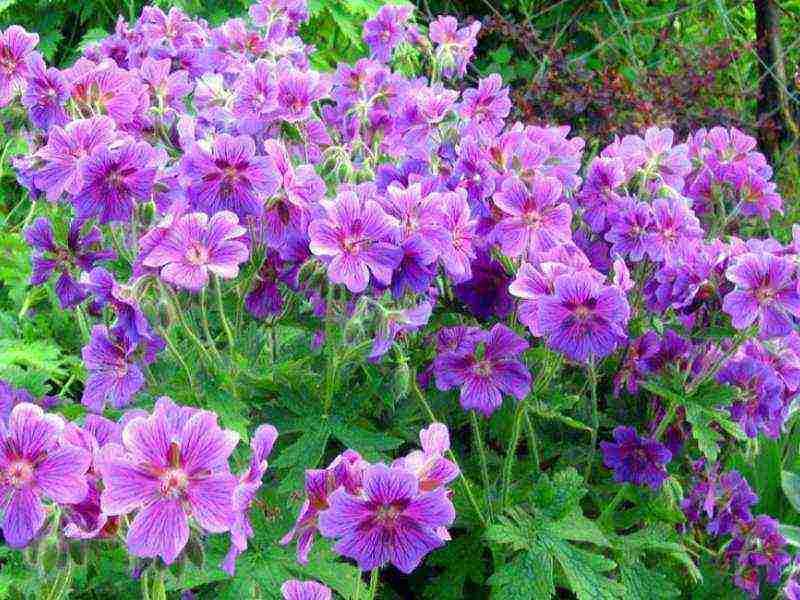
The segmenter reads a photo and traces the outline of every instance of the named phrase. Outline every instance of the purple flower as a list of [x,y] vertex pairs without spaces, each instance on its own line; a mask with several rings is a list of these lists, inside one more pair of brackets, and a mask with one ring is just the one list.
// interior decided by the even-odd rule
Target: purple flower
[[472,271],[472,277],[467,281],[454,286],[453,290],[456,297],[468,307],[471,313],[480,319],[486,320],[493,316],[503,320],[513,309],[513,300],[509,294],[509,287],[510,279],[501,263],[493,259],[485,252],[481,251],[471,265]]
[[57,68],[47,68],[40,54],[32,52],[27,61],[28,77],[27,86],[22,98],[22,103],[26,106],[31,122],[37,127],[46,131],[53,125],[64,126],[69,120],[64,109],[66,102],[70,95],[69,85],[63,74]]
[[577,198],[578,204],[584,208],[583,218],[596,233],[606,231],[610,222],[618,213],[624,215],[626,211],[619,209],[622,199],[616,190],[626,183],[627,179],[623,163],[621,159],[597,157],[591,162],[588,168],[585,182]]
[[475,21],[467,27],[458,30],[458,21],[452,16],[440,16],[430,24],[429,31],[430,39],[436,44],[435,55],[439,67],[444,77],[464,76],[469,62],[473,55],[474,49],[477,44],[477,34],[481,27],[481,22]]
[[783,214],[783,205],[781,197],[776,190],[776,184],[761,176],[745,165],[735,165],[731,175],[734,188],[738,196],[742,214],[746,216],[759,216],[767,222],[773,212]]
[[194,207],[210,215],[222,210],[234,212],[241,220],[248,216],[258,217],[263,214],[265,201],[278,190],[279,181],[274,162],[269,156],[256,156],[255,142],[248,136],[233,137],[227,134],[220,134],[214,138],[210,151],[195,143],[184,156],[181,165],[185,177],[189,180],[188,195]]
[[260,426],[254,433],[250,444],[251,454],[249,469],[240,475],[238,484],[233,492],[232,507],[235,513],[235,519],[231,527],[231,546],[220,567],[230,575],[234,575],[236,558],[247,549],[248,544],[247,540],[255,535],[249,517],[250,508],[262,484],[262,480],[267,468],[267,459],[279,434],[273,426],[265,424]]
[[240,238],[247,232],[239,223],[237,216],[230,211],[216,212],[210,219],[205,213],[190,213],[177,220],[170,231],[147,255],[142,262],[144,266],[160,268],[160,277],[165,281],[194,292],[201,290],[208,282],[210,273],[226,279],[234,278],[238,275],[239,265],[248,259],[249,251]]
[[718,374],[717,381],[740,388],[741,396],[728,407],[732,420],[740,424],[746,435],[754,439],[760,432],[775,439],[780,435],[782,426],[787,416],[783,401],[783,385],[774,370],[753,358],[745,357],[740,359],[729,361]]
[[294,69],[280,71],[277,83],[277,92],[278,116],[282,119],[292,123],[310,120],[312,116],[312,103],[327,97],[330,90],[330,81],[316,70],[302,71]]
[[529,188],[519,178],[511,177],[504,182],[500,191],[495,193],[493,197],[495,205],[502,211],[502,216],[492,234],[505,254],[512,257],[525,256],[529,253],[541,252],[571,239],[571,210],[567,204],[559,201],[562,194],[562,187],[558,180],[548,177],[534,177]]
[[115,408],[121,408],[130,404],[134,396],[144,384],[144,375],[132,356],[135,349],[126,338],[112,339],[106,326],[102,325],[94,325],[89,342],[82,350],[82,356],[89,375],[84,388],[82,403],[95,412],[100,413],[109,401]]
[[69,122],[64,128],[54,124],[49,130],[47,144],[38,150],[34,156],[44,163],[34,175],[36,186],[46,192],[48,200],[56,202],[65,191],[74,197],[81,192],[84,186],[83,166],[96,148],[106,146],[112,142],[116,134],[114,121],[107,117],[101,116],[88,119],[81,119]]
[[83,189],[73,200],[79,218],[98,217],[101,224],[112,222],[128,222],[132,218],[135,201],[145,202],[150,199],[156,171],[152,163],[156,151],[147,143],[128,140],[115,147],[97,146],[91,155],[82,165]]
[[[623,153],[637,163],[642,163],[646,174],[656,174],[662,182],[676,190],[682,190],[684,182],[684,178],[691,170],[691,163],[688,157],[688,147],[685,143],[673,147],[674,132],[670,128],[660,129],[656,127],[650,127],[645,131],[644,138],[633,135],[625,136],[622,141]],[[656,189],[661,186],[655,185]]]
[[430,491],[446,485],[455,479],[459,474],[458,466],[443,456],[450,450],[450,439],[447,427],[441,423],[432,423],[429,427],[421,430],[419,435],[422,449],[413,451],[406,456],[397,460],[392,464],[392,468],[400,468],[412,473],[417,477],[421,492]]
[[277,85],[275,69],[268,61],[260,59],[246,69],[237,81],[236,94],[233,105],[233,115],[242,120],[239,125],[239,130],[245,132],[254,134],[258,133],[270,124],[278,107],[277,102]]
[[44,413],[40,407],[27,403],[16,405],[10,415],[7,425],[0,422],[0,507],[3,512],[2,528],[5,541],[11,548],[23,548],[36,536],[44,524],[46,516],[43,500],[47,499],[58,504],[69,504],[81,502],[87,494],[88,489],[85,475],[91,463],[91,453],[59,440],[65,422],[60,417]]
[[439,528],[449,526],[454,521],[455,511],[445,489],[441,488],[428,492],[420,492],[418,479],[407,471],[377,464],[368,467],[364,473],[362,494],[355,496],[342,487],[330,495],[328,509],[319,514],[319,527],[322,535],[337,539],[334,549],[341,555],[354,559],[364,572],[378,568],[389,562],[405,573],[411,573],[429,552],[444,545],[444,540],[436,533]]
[[605,235],[605,239],[612,244],[611,253],[619,254],[633,262],[638,262],[644,259],[653,217],[652,210],[649,204],[629,198],[616,206],[615,213],[609,215],[608,219],[611,224],[610,229]]
[[463,99],[458,109],[461,117],[468,121],[464,131],[466,135],[475,134],[478,138],[490,140],[500,133],[504,127],[506,118],[510,112],[512,104],[509,98],[509,89],[502,86],[502,77],[495,73],[479,80],[477,88],[469,88],[462,93]]
[[146,417],[138,417],[128,422],[123,431],[123,447],[112,444],[106,446],[100,468],[105,487],[101,494],[101,508],[107,515],[124,515],[137,511],[128,529],[127,544],[129,554],[140,557],[161,557],[166,564],[174,562],[188,541],[190,516],[203,531],[219,533],[231,528],[234,518],[232,499],[237,480],[229,471],[228,458],[240,439],[237,433],[219,428],[215,414],[204,410],[178,408],[166,397],[157,401],[153,414]]
[[443,390],[460,387],[460,403],[465,410],[475,410],[488,417],[502,404],[502,393],[511,395],[521,401],[530,391],[531,377],[527,368],[517,357],[529,347],[528,343],[504,325],[498,323],[491,330],[473,338],[464,350],[448,352],[439,355],[434,364],[437,388]]
[[603,453],[605,466],[613,470],[615,482],[628,482],[639,486],[646,485],[655,490],[659,488],[668,475],[664,467],[669,463],[672,457],[670,451],[656,440],[649,438],[640,438],[633,427],[615,427],[613,432],[614,442],[601,442],[600,446]]
[[267,254],[256,276],[256,281],[254,286],[245,297],[245,307],[251,315],[259,319],[264,319],[270,316],[280,315],[284,305],[283,297],[277,284],[282,277],[283,262],[275,251],[270,249]]
[[477,221],[472,217],[465,190],[458,192],[443,193],[438,197],[442,211],[441,224],[450,235],[450,240],[442,252],[440,257],[447,274],[456,284],[469,280],[472,276],[471,267],[472,260],[476,258],[475,249],[478,238],[476,233]]
[[725,296],[722,309],[731,316],[733,326],[742,331],[758,321],[760,338],[767,339],[788,335],[793,330],[794,316],[800,313],[800,295],[798,291],[797,268],[789,258],[777,257],[767,253],[750,253],[739,256],[726,272],[726,276],[737,287]]
[[54,273],[59,274],[55,284],[55,291],[62,308],[66,309],[76,306],[87,297],[87,287],[73,278],[73,271],[92,269],[95,263],[101,260],[116,258],[115,252],[96,248],[102,241],[102,235],[97,227],[92,227],[85,235],[81,233],[83,222],[76,219],[71,222],[65,246],[56,242],[51,224],[46,218],[40,217],[24,231],[25,238],[34,250],[31,260],[33,270],[30,282],[33,285],[42,285],[51,278]]
[[24,88],[29,74],[27,59],[39,41],[39,35],[35,33],[29,33],[19,25],[12,25],[0,34],[0,62],[2,66],[0,73],[0,107],[6,106],[12,99],[13,95]]
[[319,514],[329,507],[329,496],[336,490],[342,488],[355,495],[360,493],[364,471],[368,465],[356,451],[347,450],[335,459],[327,469],[305,470],[305,487],[306,497],[300,509],[294,527],[280,541],[281,545],[287,545],[297,536],[297,561],[302,564],[308,564],[308,556],[313,545],[315,536],[319,530]]
[[94,297],[92,308],[98,310],[107,305],[111,306],[117,318],[111,331],[116,335],[125,338],[132,347],[143,341],[149,351],[160,350],[162,343],[151,327],[138,302],[133,286],[118,283],[109,271],[101,267],[96,267],[86,276],[82,277],[82,283]]
[[747,482],[735,469],[719,475],[716,464],[708,472],[704,478],[700,479],[692,489],[688,497],[682,501],[681,507],[689,522],[697,523],[707,518],[706,531],[712,535],[719,536],[731,533],[740,521],[746,523],[753,519],[749,508],[758,501],[757,495],[752,491]]
[[681,199],[673,199],[657,198],[653,203],[653,217],[650,230],[644,240],[646,251],[654,261],[666,260],[686,248],[687,244],[693,241],[702,239],[704,233],[697,218],[691,208]]
[[284,600],[331,600],[331,590],[327,587],[314,581],[303,582],[296,580],[290,580],[282,583],[281,590]]
[[310,249],[315,255],[320,256],[328,263],[328,276],[332,282],[344,284],[352,292],[357,293],[365,290],[369,282],[370,274],[382,285],[387,286],[391,282],[392,272],[400,263],[403,252],[395,243],[398,233],[398,222],[386,214],[374,200],[364,200],[353,192],[341,192],[334,201],[326,200],[321,201],[327,216],[315,220],[309,225]]
[[391,59],[394,48],[406,39],[406,24],[413,11],[413,5],[393,5],[389,4],[381,7],[374,17],[364,22],[363,29],[363,40],[369,46],[372,58],[385,63]]
[[587,273],[575,273],[556,277],[553,295],[541,298],[539,309],[539,329],[545,337],[549,346],[577,362],[602,359],[610,354],[627,339],[626,328],[630,313],[629,305],[619,287],[603,285]]
[[517,272],[515,280],[509,286],[509,294],[522,299],[518,308],[518,317],[521,323],[527,326],[534,336],[539,337],[543,335],[539,327],[539,316],[540,298],[554,294],[554,280],[560,275],[575,272],[572,268],[559,262],[553,261],[543,261],[537,264],[523,262]]
[[388,311],[380,324],[369,356],[369,360],[375,360],[381,357],[390,349],[396,338],[400,334],[414,331],[426,325],[432,312],[432,306],[430,302],[424,301],[417,306],[397,311]]
[[791,561],[791,557],[785,549],[787,540],[779,533],[779,522],[766,515],[759,515],[753,521],[739,523],[732,540],[726,548],[724,558],[726,563],[735,565],[734,583],[754,599],[759,597],[761,577],[758,570],[763,567],[766,572],[766,581],[773,585],[780,581],[783,570]]

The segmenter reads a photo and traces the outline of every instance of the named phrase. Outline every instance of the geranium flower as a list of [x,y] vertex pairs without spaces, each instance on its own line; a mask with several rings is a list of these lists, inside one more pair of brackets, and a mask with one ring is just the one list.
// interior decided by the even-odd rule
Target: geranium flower
[[548,177],[535,177],[529,187],[518,178],[512,177],[505,180],[500,191],[495,193],[493,197],[494,203],[503,213],[493,232],[494,237],[504,253],[509,256],[516,257],[547,250],[571,239],[571,210],[567,204],[559,201],[562,193],[562,187],[558,180]]
[[237,557],[247,549],[249,538],[253,537],[254,533],[249,516],[249,511],[258,491],[261,487],[263,477],[267,468],[267,458],[271,452],[278,435],[277,429],[270,425],[265,424],[260,426],[254,433],[250,445],[251,449],[250,468],[241,474],[237,485],[233,492],[232,507],[235,513],[235,518],[231,527],[231,546],[220,567],[232,576],[235,571],[235,562]]
[[210,273],[226,279],[235,278],[238,274],[240,264],[248,259],[249,253],[247,247],[240,239],[247,231],[239,225],[238,217],[230,211],[216,212],[210,219],[205,213],[191,213],[179,218],[167,234],[147,255],[142,262],[144,266],[160,268],[160,277],[165,281],[195,292],[201,290],[208,282]]
[[83,449],[71,445],[58,439],[64,427],[64,421],[58,416],[46,414],[40,407],[27,403],[21,403],[14,407],[10,414],[7,426],[0,422],[0,504],[3,512],[2,528],[5,541],[11,548],[22,548],[29,544],[44,525],[46,514],[43,500],[47,499],[59,504],[73,504],[82,501],[87,494],[88,490],[85,474],[91,464],[91,454]]
[[231,211],[241,219],[248,216],[257,217],[263,214],[265,201],[277,191],[279,182],[274,162],[269,156],[257,156],[254,140],[244,135],[233,137],[227,134],[219,134],[213,141],[210,150],[206,150],[199,144],[194,144],[184,156],[181,163],[184,175],[189,180],[188,195],[194,207],[211,215],[219,211]]
[[613,432],[614,442],[600,442],[604,458],[604,464],[614,472],[614,480],[618,482],[627,482],[637,485],[646,485],[655,490],[659,488],[668,475],[664,467],[672,458],[670,451],[656,440],[638,437],[635,428],[619,426],[615,428]]
[[429,552],[445,544],[436,532],[437,528],[450,526],[455,519],[455,511],[445,489],[441,488],[428,492],[420,492],[418,479],[408,471],[378,464],[368,467],[364,473],[362,494],[354,495],[342,487],[330,495],[328,508],[319,514],[319,530],[324,536],[337,539],[334,550],[344,556],[354,559],[363,571],[369,571],[390,562],[404,573],[411,573]]
[[502,404],[502,393],[511,395],[519,400],[523,400],[530,390],[531,378],[528,370],[517,356],[529,347],[527,342],[502,324],[497,324],[488,332],[474,338],[464,351],[447,352],[438,356],[434,364],[434,370],[437,387],[442,390],[460,387],[460,403],[465,410],[475,410],[489,417]]
[[732,266],[727,269],[726,276],[737,287],[723,299],[723,310],[731,316],[733,326],[740,330],[748,328],[754,323],[758,322],[760,338],[767,339],[788,335],[792,330],[796,315],[800,314],[800,295],[798,291],[797,267],[791,260],[769,254],[751,252],[738,257]]
[[116,408],[122,408],[130,404],[134,396],[144,384],[144,375],[132,356],[136,346],[130,344],[128,338],[113,338],[105,325],[94,325],[89,342],[82,350],[82,357],[89,374],[83,393],[82,403],[95,412],[100,413],[108,402]]
[[400,263],[402,252],[395,242],[399,232],[397,221],[385,213],[375,201],[362,199],[353,192],[341,192],[334,201],[321,201],[327,216],[313,221],[309,227],[310,249],[315,255],[323,257],[328,263],[328,275],[332,282],[344,284],[353,293],[363,292],[369,283],[370,273],[381,285],[388,286],[391,281],[392,272]]
[[110,444],[105,447],[100,470],[105,487],[101,494],[101,508],[107,515],[123,515],[136,512],[127,533],[127,548],[131,555],[145,558],[160,556],[167,565],[173,563],[189,540],[189,517],[204,531],[218,533],[229,530],[235,518],[232,501],[237,479],[229,471],[228,458],[239,441],[238,434],[218,427],[216,415],[208,411],[195,409],[179,409],[167,398],[159,398],[151,416],[133,418],[123,429],[123,446]]
[[626,328],[630,313],[630,307],[621,290],[615,286],[604,286],[587,273],[574,273],[558,276],[555,281],[553,295],[541,298],[539,309],[539,329],[546,338],[548,346],[563,353],[569,358],[578,362],[601,359],[610,354],[627,339]]
[[100,145],[95,147],[92,153],[82,165],[83,188],[73,199],[78,217],[84,219],[97,216],[101,224],[112,222],[127,222],[131,220],[136,202],[144,202],[148,200],[152,191],[156,170],[153,164],[155,150],[147,142],[134,142],[131,138],[112,148]]
[[282,583],[281,590],[284,600],[331,600],[331,590],[327,587],[314,581],[303,582],[296,580],[290,580]]

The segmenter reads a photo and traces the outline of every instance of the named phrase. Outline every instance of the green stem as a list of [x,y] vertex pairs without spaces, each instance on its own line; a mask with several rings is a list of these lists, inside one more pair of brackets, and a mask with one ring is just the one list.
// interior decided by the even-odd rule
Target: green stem
[[[448,449],[448,457],[458,469],[463,488],[468,499],[480,521],[484,527],[488,527],[488,522],[481,509],[476,499],[471,486],[453,451]],[[410,386],[415,395],[425,410],[431,422],[439,422],[434,413],[419,387],[417,382],[416,373],[412,370],[410,377]]]
[[336,353],[334,346],[333,334],[334,326],[333,321],[334,285],[329,282],[326,297],[325,334],[326,364],[324,396],[324,416],[330,415],[332,407],[336,373],[338,367]]
[[200,298],[201,320],[204,334],[213,353],[219,358],[222,358],[210,330],[206,300],[206,290],[204,287],[200,293]]
[[353,600],[360,600],[361,593],[362,575],[361,570],[357,568],[355,576],[354,589]]
[[516,457],[516,452],[526,411],[526,407],[525,400],[519,402],[517,408],[512,428],[512,434],[508,444],[503,471],[503,483],[501,497],[501,509],[507,508],[511,484],[512,473]]
[[471,410],[469,414],[473,435],[474,444],[478,454],[484,489],[484,494],[491,521],[491,516],[492,512],[491,505],[489,498],[490,482],[486,452],[480,430],[480,425],[476,411]]
[[671,422],[674,417],[676,412],[677,406],[674,402],[670,402],[668,406],[667,410],[664,416],[661,420],[653,436],[655,440],[659,439]]
[[153,582],[151,597],[152,600],[166,600],[165,577],[165,570],[158,570]]
[[595,457],[599,426],[598,400],[597,397],[597,373],[594,361],[589,362],[588,370],[590,389],[590,395],[592,427],[590,446],[590,452],[585,472],[584,479],[588,482],[589,478],[591,474]]
[[613,514],[618,505],[622,502],[625,494],[628,489],[629,485],[628,483],[623,483],[612,500],[603,510],[598,520],[601,523],[607,523]]
[[164,340],[168,348],[179,363],[180,363],[186,374],[189,386],[193,390],[195,389],[194,380],[190,368],[175,344],[170,338],[166,329],[162,327],[158,327],[157,329]]
[[379,570],[380,569],[376,568],[371,571],[370,580],[370,585],[368,597],[369,600],[374,600],[377,592],[379,577]]
[[217,303],[221,321],[226,335],[229,347],[232,352],[235,347],[235,342],[233,332],[227,318],[225,311],[222,294],[222,288],[220,280],[218,276],[214,275],[213,277],[216,294]]
[[169,298],[173,305],[173,310],[186,334],[197,347],[202,355],[206,360],[209,368],[213,368],[215,363],[213,357],[211,356],[186,319],[179,301],[174,291],[163,285],[159,280],[158,284],[161,290],[162,297]]
[[532,457],[534,465],[533,465],[535,473],[538,474],[541,470],[539,452],[538,435],[537,437],[535,426],[527,410],[524,414],[528,439],[529,452]]
[[88,342],[90,338],[90,333],[85,314],[83,307],[79,304],[75,309],[76,315],[78,322],[79,328],[81,332],[84,342]]
[[140,583],[142,598],[142,600],[152,600],[150,594],[149,570],[146,569],[141,576]]

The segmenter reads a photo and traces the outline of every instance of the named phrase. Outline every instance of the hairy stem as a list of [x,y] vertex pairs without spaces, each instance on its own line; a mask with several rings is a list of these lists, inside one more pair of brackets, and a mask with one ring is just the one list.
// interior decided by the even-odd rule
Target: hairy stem
[[588,370],[590,390],[590,406],[592,423],[592,427],[590,445],[590,452],[585,473],[584,478],[587,482],[591,474],[595,457],[599,426],[598,400],[597,397],[597,375],[596,366],[593,360],[589,362]]
[[509,440],[503,470],[503,483],[501,497],[501,509],[507,508],[511,484],[512,473],[516,457],[516,452],[527,407],[524,400],[518,403],[516,412],[512,428],[512,434]]
[[220,319],[227,338],[228,344],[231,351],[235,348],[235,344],[234,335],[226,315],[222,294],[222,286],[218,276],[214,275],[213,277],[218,310],[220,315]]
[[484,495],[491,521],[492,510],[489,498],[490,482],[486,452],[480,429],[480,424],[478,420],[477,413],[472,409],[469,414],[473,435],[474,444],[478,454],[484,489]]
[[[488,522],[481,509],[477,501],[473,492],[472,487],[458,462],[457,458],[452,450],[448,449],[447,453],[449,458],[457,467],[460,475],[460,479],[466,495],[480,521],[484,527],[488,527]],[[423,407],[431,422],[439,422],[429,404],[425,398],[417,383],[416,372],[412,371],[410,375],[410,386],[415,395]]]
[[329,281],[326,297],[325,334],[326,364],[324,396],[324,413],[326,417],[331,413],[336,373],[338,366],[337,361],[336,350],[334,347],[333,335],[334,325],[333,320],[334,314],[333,305],[335,287]]
[[378,586],[379,578],[379,570],[380,569],[376,568],[371,571],[370,580],[370,586],[368,596],[368,600],[373,600],[376,596]]

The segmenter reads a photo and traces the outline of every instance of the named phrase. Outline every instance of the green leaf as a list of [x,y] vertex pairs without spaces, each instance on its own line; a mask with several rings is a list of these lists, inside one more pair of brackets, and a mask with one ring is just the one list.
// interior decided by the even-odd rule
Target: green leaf
[[800,527],[784,524],[780,523],[779,528],[780,534],[786,539],[787,543],[795,547],[800,547]]
[[609,547],[612,545],[602,531],[595,522],[587,518],[579,511],[565,517],[559,521],[549,524],[549,530],[559,537],[566,540],[581,542],[588,542],[603,547]]
[[510,562],[499,568],[488,580],[492,590],[491,600],[547,600],[555,596],[555,588],[553,566],[553,557],[543,548],[541,552],[527,551],[518,555]]
[[278,457],[272,464],[277,469],[281,470],[286,469],[287,473],[283,478],[279,487],[280,491],[289,491],[299,489],[306,469],[312,469],[317,467],[324,453],[330,433],[326,423],[319,423],[317,429],[312,428],[306,431],[291,445],[283,450]]
[[692,426],[692,434],[697,443],[700,450],[710,461],[715,462],[719,455],[720,448],[719,443],[724,437],[710,425],[715,421],[713,414],[709,410],[694,404],[690,404],[685,407],[687,420]]
[[513,55],[513,53],[510,47],[505,44],[490,52],[489,51],[489,56],[497,63],[501,65],[505,65],[509,63]]
[[437,573],[427,584],[422,595],[428,600],[461,600],[466,596],[464,588],[469,583],[479,586],[483,586],[486,579],[486,562],[484,558],[485,541],[479,536],[459,536],[449,542],[442,548],[432,553],[425,559],[428,566],[436,567]]
[[366,429],[350,423],[346,423],[340,419],[334,417],[331,421],[331,434],[349,448],[355,449],[363,455],[365,459],[371,462],[386,460],[386,452],[397,448],[403,444],[404,440]]
[[543,537],[542,542],[554,556],[563,571],[571,589],[580,600],[618,600],[624,593],[624,587],[620,584],[602,574],[616,568],[615,562],[598,554],[592,553],[555,538],[547,539]]
[[620,580],[625,588],[625,600],[664,600],[679,597],[682,593],[661,573],[648,569],[638,560],[628,564],[620,564]]
[[781,486],[784,494],[796,511],[800,512],[800,476],[790,471],[781,471]]
[[538,511],[551,519],[556,520],[579,510],[578,503],[585,495],[587,491],[583,479],[574,468],[570,467],[556,474],[552,480],[545,474],[540,477],[539,481],[533,486],[532,497]]

